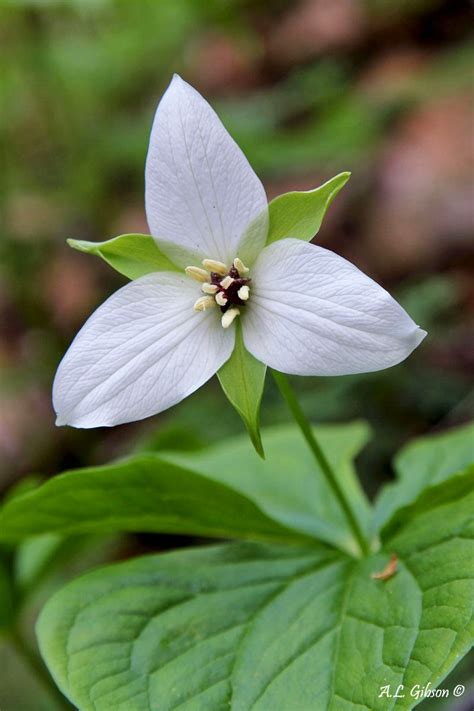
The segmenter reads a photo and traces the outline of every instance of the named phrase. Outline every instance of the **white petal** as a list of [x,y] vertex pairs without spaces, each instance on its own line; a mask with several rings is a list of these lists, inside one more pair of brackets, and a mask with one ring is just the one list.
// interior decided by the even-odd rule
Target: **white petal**
[[402,307],[381,287],[345,259],[323,248],[294,239],[286,239],[270,245],[263,250],[252,270],[251,297],[245,308],[246,312],[242,322],[245,346],[256,358],[275,369],[286,373],[304,375],[339,375],[380,370],[401,362],[416,348],[426,335],[412,320]]
[[195,89],[175,75],[157,109],[152,129],[146,167],[146,211],[151,232],[162,248],[178,265],[184,266],[207,257],[230,264],[236,255],[253,262],[265,242],[268,228],[267,201],[263,187],[241,150],[227,132],[214,111]]
[[53,402],[58,417],[57,424],[67,424],[84,428],[114,425],[144,418],[157,413],[177,403],[205,383],[231,355],[235,334],[222,329],[217,311],[195,313],[193,304],[200,292],[199,285],[183,276],[167,273],[146,275],[128,284],[111,296],[89,319],[76,337],[58,368],[53,389]]

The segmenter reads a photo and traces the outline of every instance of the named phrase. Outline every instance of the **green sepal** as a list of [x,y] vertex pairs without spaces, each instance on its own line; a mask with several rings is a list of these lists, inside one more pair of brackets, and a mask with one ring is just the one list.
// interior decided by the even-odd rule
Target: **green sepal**
[[164,271],[180,271],[178,267],[160,250],[155,240],[150,235],[140,234],[124,234],[103,242],[95,242],[71,239],[67,240],[68,244],[79,251],[95,255],[100,257],[120,273],[132,280],[153,272]]
[[264,388],[266,372],[266,366],[247,351],[244,344],[240,324],[237,324],[236,333],[236,340],[234,350],[230,358],[217,373],[219,381],[224,392],[229,401],[237,411],[243,420],[253,445],[260,457],[265,458],[261,437],[259,423],[260,407]]
[[334,198],[350,178],[350,172],[344,172],[337,175],[316,189],[308,191],[293,191],[280,195],[269,203],[269,230],[267,240],[267,245],[279,240],[287,238],[295,238],[310,241],[318,232],[326,213]]

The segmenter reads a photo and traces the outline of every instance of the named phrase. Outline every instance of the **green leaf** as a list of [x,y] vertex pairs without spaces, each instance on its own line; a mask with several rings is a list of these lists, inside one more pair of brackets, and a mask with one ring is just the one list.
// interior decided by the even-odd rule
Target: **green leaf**
[[269,229],[267,244],[286,238],[295,238],[310,241],[319,230],[324,217],[332,201],[349,179],[351,174],[345,171],[329,180],[321,186],[311,191],[289,192],[279,196],[269,203]]
[[106,536],[96,534],[73,536],[63,536],[53,533],[48,533],[41,535],[29,537],[22,541],[16,546],[14,560],[13,571],[15,586],[18,594],[25,598],[50,578],[58,575],[58,571],[63,572],[67,566],[68,577],[72,577],[73,573],[80,571],[82,566],[96,565],[107,560],[108,554],[113,553],[117,539],[112,536]]
[[[292,529],[324,541],[349,552],[356,550],[352,534],[334,496],[298,428],[293,425],[280,425],[262,430],[265,444],[266,461],[262,461],[250,445],[246,436],[241,435],[191,454],[165,454],[167,459],[194,471],[206,472],[206,476],[223,483],[249,498],[271,518]],[[353,468],[352,461],[369,438],[369,429],[363,421],[340,425],[318,425],[315,430],[322,447],[335,470],[342,486],[350,499],[360,524],[365,530],[370,520],[370,508]]]
[[[358,562],[334,551],[242,543],[149,556],[97,570],[68,585],[51,599],[40,616],[37,630],[42,654],[60,688],[81,711],[150,711],[154,709],[257,711],[284,709],[329,711],[410,709],[418,703],[409,690],[416,685],[438,685],[472,643],[472,595],[474,558],[471,545],[474,490],[465,495],[450,493],[427,511],[416,510],[394,538],[388,539],[384,551]],[[372,579],[372,574],[384,568],[393,550],[398,554],[398,571],[386,581]],[[405,697],[399,699],[380,697],[381,688],[390,685],[393,694],[399,684],[405,684]]]
[[14,565],[14,571],[15,583],[18,588],[23,591],[33,586],[38,579],[46,572],[53,561],[58,552],[64,544],[64,539],[60,536],[56,534],[45,534],[40,536],[34,536],[23,541],[19,544],[15,552]]
[[[314,543],[314,537],[352,553],[357,550],[352,534],[324,478],[317,468],[305,441],[296,427],[284,425],[264,430],[267,458],[264,463],[244,435],[227,440],[211,448],[184,453],[141,454],[115,464],[78,470],[54,477],[34,491],[10,501],[0,513],[0,540],[18,540],[30,535],[49,533],[67,534],[93,532],[148,531],[260,540]],[[370,520],[370,509],[350,463],[368,439],[368,427],[363,423],[357,422],[346,425],[320,426],[316,430],[321,443],[352,503],[363,528]]]
[[179,271],[175,264],[159,249],[156,242],[150,235],[140,234],[125,234],[103,242],[93,242],[81,240],[68,239],[68,244],[75,249],[86,253],[93,254],[100,257],[120,273],[131,279],[135,279],[146,274],[159,271]]
[[449,431],[417,439],[410,443],[400,451],[395,459],[395,467],[398,477],[396,482],[386,485],[382,490],[375,504],[374,517],[374,525],[377,529],[384,525],[397,509],[413,502],[426,486],[432,485],[442,481],[464,469],[468,465],[474,462],[474,422]]
[[195,430],[182,424],[171,421],[150,432],[148,432],[143,436],[138,438],[133,449],[133,453],[153,452],[158,453],[165,451],[194,451],[205,447],[207,443]]
[[[405,528],[415,519],[419,522],[422,518],[421,514],[425,515],[434,509],[466,496],[467,497],[474,492],[474,465],[470,465],[462,472],[437,485],[426,488],[414,502],[398,509],[382,529],[381,534],[383,541],[392,538],[401,530]],[[449,530],[452,522],[440,522]],[[419,531],[415,537],[419,539]],[[471,520],[474,522],[474,515]]]
[[73,471],[54,477],[32,492],[15,498],[7,504],[0,513],[0,539],[9,541],[21,539],[31,535],[50,533],[70,534],[127,531],[163,532],[220,537],[313,543],[307,535],[289,529],[264,513],[261,508],[241,493],[224,484],[165,461],[157,455],[150,454],[137,456],[115,464]]
[[244,422],[253,445],[260,456],[264,459],[264,453],[259,426],[260,407],[265,383],[266,366],[251,355],[244,346],[241,330],[239,323],[236,333],[236,340],[234,350],[231,357],[217,373],[222,388],[226,396],[242,418]]

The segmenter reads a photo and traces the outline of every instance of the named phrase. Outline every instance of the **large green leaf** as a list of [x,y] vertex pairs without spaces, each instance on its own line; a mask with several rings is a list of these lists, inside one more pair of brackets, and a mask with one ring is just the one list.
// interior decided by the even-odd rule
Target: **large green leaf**
[[386,523],[396,510],[413,502],[422,490],[427,486],[438,483],[463,470],[468,465],[474,462],[474,422],[440,434],[423,437],[415,440],[410,443],[400,451],[395,459],[395,467],[398,477],[396,482],[386,485],[382,490],[375,504],[374,517],[375,527],[379,528]]
[[[298,711],[385,711],[412,708],[417,702],[409,692],[415,684],[437,686],[472,643],[472,601],[474,558],[471,545],[474,489],[446,482],[446,490],[425,512],[423,501],[392,538],[387,538],[385,550],[359,562],[327,549],[310,549],[242,543],[143,558],[98,570],[71,583],[51,599],[39,618],[38,633],[42,654],[60,688],[81,711],[150,711],[154,709],[192,711],[269,711],[277,708]],[[398,571],[386,581],[372,579],[372,574],[385,566],[392,550],[398,554]],[[405,698],[380,697],[381,688],[390,685],[393,694],[399,684],[405,684]]]
[[[470,465],[462,472],[451,477],[446,481],[423,490],[416,501],[398,509],[382,529],[381,536],[383,540],[388,540],[394,537],[401,530],[405,529],[409,523],[415,519],[419,522],[421,519],[420,510],[425,516],[432,510],[459,498],[474,493],[474,465]],[[448,530],[452,522],[442,522]],[[471,516],[474,523],[474,509]],[[420,536],[417,532],[416,537]]]
[[[249,444],[247,436],[242,435],[191,454],[174,454],[165,455],[167,459],[193,470],[205,472],[207,476],[226,484],[255,502],[268,516],[288,527],[327,542],[349,552],[353,552],[357,549],[351,532],[335,498],[298,428],[293,425],[280,425],[262,430],[266,459],[262,461]],[[353,468],[352,461],[370,437],[367,425],[361,421],[343,425],[318,425],[313,429],[354,509],[361,526],[366,529],[370,521],[370,508]]]
[[100,257],[119,272],[131,279],[135,279],[146,274],[159,271],[177,271],[177,267],[158,247],[155,241],[150,235],[140,234],[124,234],[103,242],[97,242],[69,239],[68,244],[76,250],[95,255]]
[[64,534],[97,532],[138,531],[177,533],[221,537],[294,542],[310,542],[309,538],[302,533],[289,529],[264,513],[259,506],[244,495],[221,483],[163,460],[157,455],[150,454],[137,456],[118,463],[101,467],[93,467],[66,473],[53,478],[32,492],[19,496],[8,502],[0,513],[0,539],[9,541],[21,539],[31,535],[46,533],[59,533]]
[[286,238],[296,238],[308,241],[312,239],[319,230],[324,217],[330,205],[337,194],[348,181],[351,174],[347,172],[343,172],[328,181],[318,188],[308,191],[294,191],[283,194],[271,201],[269,205],[269,228],[267,244]]
[[263,458],[264,453],[259,426],[260,407],[265,383],[266,366],[251,355],[244,346],[240,325],[236,331],[236,343],[231,357],[217,373],[222,388],[226,396],[242,418],[248,431],[251,440],[258,454]]
[[[297,541],[322,540],[349,552],[357,551],[350,529],[297,427],[284,425],[264,430],[267,460],[263,463],[244,434],[213,447],[184,454],[166,453],[137,455],[119,463],[69,472],[53,478],[34,491],[9,501],[0,513],[0,540],[13,540],[36,534],[135,531],[155,531],[260,540]],[[321,426],[316,429],[322,445],[353,505],[362,527],[370,520],[369,508],[352,467],[352,460],[368,439],[368,430],[365,424],[357,422],[345,425]]]

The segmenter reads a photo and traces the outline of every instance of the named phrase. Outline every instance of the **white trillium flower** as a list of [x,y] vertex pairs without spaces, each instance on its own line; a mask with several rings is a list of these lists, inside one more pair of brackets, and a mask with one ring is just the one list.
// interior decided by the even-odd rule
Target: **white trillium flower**
[[236,319],[240,319],[245,347],[258,360],[283,373],[303,375],[340,375],[380,370],[402,362],[420,343],[426,334],[385,290],[347,261],[328,250],[297,239],[283,239],[265,246],[268,232],[268,210],[264,187],[210,105],[190,86],[176,75],[158,106],[152,130],[146,166],[146,211],[151,232],[161,249],[183,272],[157,272],[134,280],[112,295],[83,326],[59,366],[52,393],[58,424],[87,428],[115,425],[151,416],[181,401],[210,379],[230,357],[234,348]]

